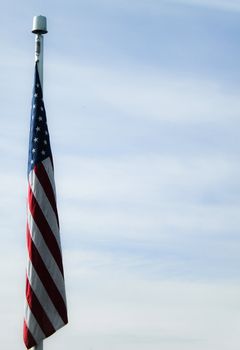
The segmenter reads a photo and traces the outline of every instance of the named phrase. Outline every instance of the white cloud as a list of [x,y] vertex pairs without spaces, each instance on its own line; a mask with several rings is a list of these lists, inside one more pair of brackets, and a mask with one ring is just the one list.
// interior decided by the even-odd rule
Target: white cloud
[[[212,9],[217,9],[227,11],[240,11],[240,4],[239,0],[164,0],[160,1],[152,0],[138,0],[140,1],[133,0],[130,2],[126,0],[117,0],[113,2],[110,0],[101,0],[101,6],[104,7],[105,11],[114,10],[129,12],[136,15],[136,13],[141,14],[147,15],[169,14],[174,12],[177,9],[168,5],[184,5],[199,6]],[[91,0],[92,5],[97,7],[100,3],[96,0]]]
[[[66,113],[70,113],[73,118],[78,118],[79,112],[84,113],[88,113],[101,115],[111,108],[110,112],[115,114],[117,119],[119,115],[126,117],[148,120],[153,120],[184,123],[186,122],[191,123],[213,122],[224,123],[227,118],[227,122],[238,121],[238,110],[240,109],[239,94],[237,90],[232,90],[223,85],[218,82],[200,78],[173,76],[151,68],[145,67],[130,67],[126,68],[118,67],[104,67],[98,66],[80,65],[73,62],[72,64],[62,62],[58,64],[50,65],[49,69],[58,71],[62,81],[67,83],[63,85],[57,82],[55,88],[50,87],[56,94],[51,101],[57,100],[61,97],[69,102],[67,108]],[[80,106],[78,96],[82,98]],[[58,104],[54,102],[55,107]]]
[[[140,200],[143,195],[145,200],[148,195],[152,199],[155,194],[158,199],[164,194],[164,202],[173,200],[173,195],[183,202],[188,195],[188,190],[191,196],[198,191],[202,192],[205,189],[209,190],[223,185],[230,180],[232,184],[236,184],[240,170],[236,157],[217,156],[213,155],[205,156],[200,156],[190,155],[181,156],[153,154],[139,154],[139,155],[112,157],[85,157],[74,155],[62,156],[62,164],[58,163],[58,176],[62,176],[60,186],[64,196],[81,200],[103,200],[112,199]],[[177,187],[184,187],[185,193],[185,198],[180,192],[180,199]],[[74,172],[67,170],[75,168]],[[166,193],[166,186],[169,186]],[[79,179],[77,187],[77,179]]]
[[228,11],[239,12],[240,10],[240,1],[238,0],[171,0],[172,3],[178,4],[180,3],[188,5],[204,7],[221,10]]
[[[87,232],[102,237],[109,236],[136,238],[146,240],[156,240],[162,239],[171,232],[178,234],[182,232],[199,235],[199,231],[206,234],[217,234],[229,231],[234,232],[236,227],[240,225],[238,213],[238,201],[237,197],[239,168],[235,158],[205,157],[177,157],[147,156],[143,155],[116,159],[110,158],[101,158],[63,157],[64,168],[56,168],[62,181],[57,181],[60,201],[60,210],[64,215],[62,219],[63,228],[77,235],[81,232]],[[66,170],[74,168],[74,172]]]
[[[238,303],[239,285],[235,284],[193,283],[185,281],[170,281],[159,278],[155,280],[138,279],[129,272],[119,270],[109,259],[109,264],[100,269],[95,268],[105,262],[107,257],[91,254],[92,260],[91,266],[89,269],[89,257],[73,255],[70,251],[66,258],[66,265],[68,269],[68,283],[74,287],[69,296],[69,307],[71,324],[55,338],[51,340],[51,347],[61,349],[61,340],[91,349],[120,349],[135,350],[158,349],[162,346],[166,349],[204,349],[209,350],[213,348],[225,350],[227,340],[230,350],[236,350],[239,338],[238,330],[239,318],[238,311],[234,306]],[[81,268],[85,268],[88,273],[83,273]]]

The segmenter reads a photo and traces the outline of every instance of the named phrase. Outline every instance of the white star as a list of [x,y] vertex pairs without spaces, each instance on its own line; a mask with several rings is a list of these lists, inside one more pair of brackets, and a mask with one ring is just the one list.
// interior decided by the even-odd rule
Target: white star
[[41,130],[40,127],[37,126],[36,129],[37,132]]
[[44,144],[47,145],[47,141],[45,140],[44,139]]
[[45,110],[42,108],[44,107],[39,108],[41,109],[41,111]]
[[32,151],[32,153],[35,153],[36,151],[37,150],[33,148]]
[[45,131],[45,135],[48,135],[48,133],[49,132]]
[[41,152],[42,155],[45,155],[45,151],[43,149]]
[[35,163],[33,162],[35,161],[31,160],[31,164]]
[[36,85],[38,89],[39,85],[39,84],[37,83]]
[[38,138],[34,138],[34,141],[35,143],[38,142]]
[[39,95],[36,93],[35,92],[34,97],[37,97]]
[[37,108],[36,107],[35,103],[33,106],[33,109]]
[[39,121],[43,121],[41,120],[43,119],[40,115],[38,119]]

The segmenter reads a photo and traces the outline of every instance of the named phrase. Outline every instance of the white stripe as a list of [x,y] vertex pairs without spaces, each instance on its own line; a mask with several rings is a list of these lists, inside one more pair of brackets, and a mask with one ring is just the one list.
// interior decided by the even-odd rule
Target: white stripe
[[30,234],[33,241],[48,271],[66,304],[66,297],[65,293],[64,280],[61,272],[46,244],[39,229],[38,228],[32,216],[29,207],[27,212],[28,218],[28,222]]
[[48,318],[53,326],[55,330],[57,330],[62,327],[64,323],[61,318],[61,317],[53,304],[47,293],[31,262],[29,259],[29,262],[27,272],[28,279],[32,289],[34,292],[37,298],[44,310]]
[[48,175],[49,180],[51,183],[55,197],[56,199],[56,193],[54,177],[54,172],[51,160],[49,157],[45,159],[42,162],[42,163]]
[[60,249],[61,251],[60,237],[59,233],[59,229],[57,220],[56,215],[39,181],[33,169],[29,174],[29,185],[35,197],[35,198],[39,205],[51,229],[58,243]]
[[27,326],[35,341],[38,342],[46,338],[46,337],[39,325],[32,312],[26,300],[25,311],[25,321]]

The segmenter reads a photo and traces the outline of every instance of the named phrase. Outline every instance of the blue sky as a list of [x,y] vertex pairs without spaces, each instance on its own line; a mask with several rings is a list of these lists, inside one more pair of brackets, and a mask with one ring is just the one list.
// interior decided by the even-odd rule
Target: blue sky
[[45,342],[45,349],[65,350],[66,346],[87,350],[226,350],[238,350],[240,342],[240,277],[239,239],[240,217],[239,114],[240,0],[153,0],[53,1],[49,3],[29,1],[24,5],[19,2],[10,0],[0,4],[2,14],[0,71],[1,105],[0,153],[1,157],[0,206],[1,248],[0,263],[1,286],[0,342],[6,350],[23,350],[22,333],[26,254],[25,241],[28,135],[34,61],[34,37],[31,33],[32,17],[38,14],[47,15],[49,32],[45,37],[44,96],[55,162],[56,178],[69,311],[69,325]]

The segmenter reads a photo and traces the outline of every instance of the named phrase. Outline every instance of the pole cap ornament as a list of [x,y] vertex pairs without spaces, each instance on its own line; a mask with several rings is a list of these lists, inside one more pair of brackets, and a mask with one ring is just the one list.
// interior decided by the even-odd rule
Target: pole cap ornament
[[48,32],[47,29],[47,20],[45,16],[44,16],[38,15],[40,16],[34,16],[33,19],[33,24],[32,33],[37,34],[46,34]]

